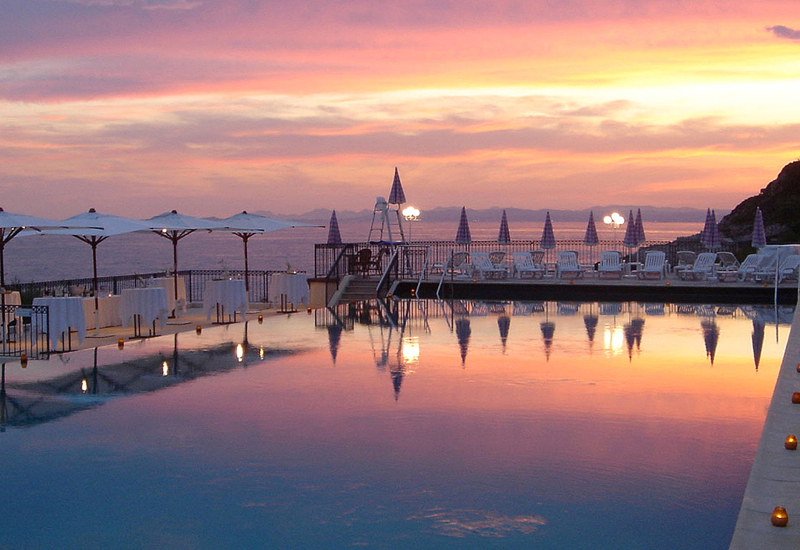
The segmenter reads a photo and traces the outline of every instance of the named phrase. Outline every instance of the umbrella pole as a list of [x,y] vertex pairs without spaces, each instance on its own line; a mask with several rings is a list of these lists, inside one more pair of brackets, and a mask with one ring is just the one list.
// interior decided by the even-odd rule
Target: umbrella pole
[[98,282],[97,267],[96,250],[98,242],[93,239],[90,244],[92,248],[93,270],[93,282],[94,304],[95,331],[95,335],[99,337],[100,335],[99,310]]
[[248,234],[242,234],[241,236],[243,240],[244,252],[244,271],[245,285],[246,291],[249,296],[249,271],[248,248],[248,242],[250,235]]
[[[174,289],[174,299],[177,304],[178,299],[178,282],[177,284],[178,276],[178,266],[177,253],[178,239],[177,235],[173,235],[172,239],[173,245],[173,267]],[[177,316],[177,305],[176,306],[176,318]]]

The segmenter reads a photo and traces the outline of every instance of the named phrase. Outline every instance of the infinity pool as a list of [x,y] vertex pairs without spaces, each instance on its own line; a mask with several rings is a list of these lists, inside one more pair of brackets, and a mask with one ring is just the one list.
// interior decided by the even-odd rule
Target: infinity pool
[[2,484],[0,548],[400,548],[727,549],[787,338],[792,311],[765,308],[635,304],[399,302],[305,313],[151,339],[31,361],[24,371],[17,362],[5,364],[0,466]]

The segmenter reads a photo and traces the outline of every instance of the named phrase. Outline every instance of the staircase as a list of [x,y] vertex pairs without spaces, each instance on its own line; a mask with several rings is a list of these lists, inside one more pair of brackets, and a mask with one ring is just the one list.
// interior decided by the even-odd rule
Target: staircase
[[374,279],[346,277],[342,281],[336,294],[328,305],[333,306],[339,303],[347,303],[353,301],[362,301],[376,299],[376,288],[378,281]]

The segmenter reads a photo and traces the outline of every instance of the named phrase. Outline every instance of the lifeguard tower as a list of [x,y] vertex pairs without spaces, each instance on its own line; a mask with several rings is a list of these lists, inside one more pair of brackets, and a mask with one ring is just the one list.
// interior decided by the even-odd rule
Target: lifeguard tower
[[388,201],[383,197],[377,197],[368,239],[369,243],[383,243],[394,244],[406,242],[403,229],[400,208],[406,201],[397,168],[395,168],[394,178]]

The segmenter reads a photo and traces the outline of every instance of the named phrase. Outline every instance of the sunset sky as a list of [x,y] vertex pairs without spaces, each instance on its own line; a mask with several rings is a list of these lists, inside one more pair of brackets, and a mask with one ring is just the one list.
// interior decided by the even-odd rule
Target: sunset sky
[[572,208],[617,204],[731,208],[766,185],[800,151],[800,21],[795,0],[633,0],[419,1],[225,0],[0,0],[0,205],[9,211],[63,219],[92,207],[106,213],[146,218],[174,208],[186,214],[228,216],[244,209],[289,215],[317,208],[372,209],[376,195],[387,195],[397,165],[409,202],[424,210],[438,206]]

